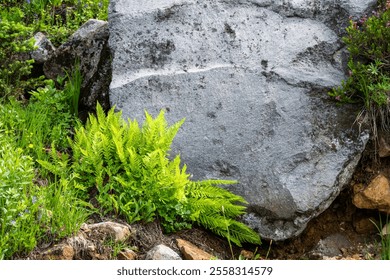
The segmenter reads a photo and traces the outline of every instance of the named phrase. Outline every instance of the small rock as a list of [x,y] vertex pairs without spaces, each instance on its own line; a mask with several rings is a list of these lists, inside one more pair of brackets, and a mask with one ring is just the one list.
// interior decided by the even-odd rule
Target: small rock
[[343,255],[341,253],[351,246],[351,244],[347,237],[341,234],[336,233],[325,238],[320,240],[314,250],[309,253],[309,257],[311,258],[318,259],[324,259],[330,257],[335,257]]
[[191,243],[182,239],[176,239],[179,248],[183,255],[186,260],[209,260],[213,258],[214,257],[210,254],[202,250]]
[[366,187],[360,184],[354,186],[354,192],[353,203],[356,207],[366,209],[377,209],[380,211],[390,214],[390,185],[388,179],[384,176],[380,174],[372,180],[368,186]]
[[66,239],[66,244],[72,247],[78,257],[83,256],[89,256],[93,258],[95,258],[96,252],[96,247],[82,232],[75,236]]
[[73,247],[67,244],[58,244],[49,249],[42,253],[41,258],[41,259],[46,260],[72,260],[74,256],[75,253]]
[[136,260],[137,258],[137,254],[132,250],[127,248],[122,251],[118,253],[117,259],[120,260]]
[[246,250],[242,250],[240,253],[240,255],[244,258],[248,260],[252,260],[254,257],[254,253],[250,251]]
[[108,95],[109,85],[111,81],[111,56],[108,44],[109,31],[108,30],[108,23],[104,21],[94,19],[90,19],[84,24],[63,44],[54,51],[48,58],[43,67],[43,70],[47,78],[55,79],[59,76],[63,76],[67,73],[71,73],[77,59],[80,64],[80,70],[82,77],[82,82],[80,90],[79,113],[79,117],[87,118],[89,112],[94,112],[96,108],[96,103],[99,102],[105,110],[109,108],[109,99]]
[[42,64],[47,61],[48,57],[55,51],[55,47],[53,46],[51,42],[43,33],[39,32],[34,35],[36,49],[35,50],[31,52],[31,56],[37,64]]
[[88,225],[88,229],[93,231],[94,230],[104,233],[110,236],[115,242],[119,242],[124,241],[132,235],[128,226],[121,224],[113,222],[103,222],[101,223],[100,223]]
[[387,224],[383,227],[381,231],[381,235],[384,236],[390,234],[390,223]]
[[146,255],[146,260],[182,260],[178,254],[170,248],[162,244],[161,244],[152,248]]

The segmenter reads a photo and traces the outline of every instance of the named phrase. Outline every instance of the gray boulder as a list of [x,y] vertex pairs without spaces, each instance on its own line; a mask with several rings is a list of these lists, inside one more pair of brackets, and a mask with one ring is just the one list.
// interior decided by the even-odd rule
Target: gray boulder
[[263,237],[278,240],[288,239],[301,233],[309,221],[327,208],[350,179],[369,136],[352,128],[358,108],[351,106],[338,107],[326,96],[329,89],[340,84],[345,72],[345,50],[340,40],[342,27],[347,25],[349,15],[356,17],[369,10],[375,1],[299,1],[221,0],[157,0],[153,1],[129,0],[111,0],[109,12],[110,45],[113,56],[113,74],[110,89],[110,103],[123,112],[123,116],[143,120],[145,109],[154,116],[163,108],[170,123],[187,118],[174,141],[172,154],[180,153],[194,179],[222,178],[239,180],[239,184],[227,187],[232,191],[246,198],[249,203],[249,212],[243,219]]
[[88,112],[94,112],[96,107],[96,102],[99,102],[105,109],[109,109],[109,101],[108,97],[109,85],[111,81],[111,63],[110,50],[108,46],[108,39],[109,35],[107,22],[93,19],[88,21],[77,30],[64,44],[57,48],[55,52],[48,58],[44,65],[44,72],[47,78],[55,79],[59,76],[64,76],[69,73],[74,69],[75,61],[79,61],[82,80],[79,104],[79,113],[81,118],[85,119]]

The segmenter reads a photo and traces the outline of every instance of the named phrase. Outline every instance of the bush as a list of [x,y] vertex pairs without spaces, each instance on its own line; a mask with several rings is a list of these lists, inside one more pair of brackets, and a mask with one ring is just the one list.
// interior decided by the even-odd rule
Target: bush
[[36,189],[33,184],[34,172],[32,158],[27,156],[23,155],[22,150],[11,145],[4,141],[0,141],[0,236],[0,259],[8,258],[17,252],[29,251],[35,247],[37,243],[37,237],[39,234],[39,226],[36,217],[39,208],[35,202],[36,193]]
[[25,92],[25,88],[27,88],[32,81],[25,80],[31,71],[33,60],[27,59],[28,57],[27,53],[34,49],[34,40],[32,37],[32,29],[23,25],[22,23],[11,21],[1,17],[0,22],[0,97],[6,97],[12,95],[20,98]]
[[390,105],[389,101],[390,93],[390,9],[385,7],[377,12],[373,12],[372,16],[368,17],[366,16],[357,21],[351,19],[349,27],[347,29],[347,34],[343,39],[347,46],[350,56],[348,64],[349,72],[348,78],[343,82],[341,86],[331,91],[330,95],[340,102],[357,103],[363,104],[363,109],[360,115],[364,116],[370,123],[375,138],[377,135],[377,128],[380,127],[386,130],[390,128]]

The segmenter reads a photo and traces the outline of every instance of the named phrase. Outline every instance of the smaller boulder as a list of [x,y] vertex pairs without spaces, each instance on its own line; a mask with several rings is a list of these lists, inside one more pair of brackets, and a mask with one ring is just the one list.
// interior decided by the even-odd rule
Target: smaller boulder
[[341,257],[344,250],[345,252],[347,248],[351,247],[351,243],[346,236],[342,234],[337,233],[324,238],[326,239],[321,239],[317,244],[315,248],[310,252],[309,253],[309,257],[312,259],[325,259],[333,257]]
[[95,19],[91,19],[79,28],[66,42],[56,49],[54,53],[48,58],[44,65],[43,69],[45,76],[54,80],[59,76],[64,76],[68,73],[71,73],[74,68],[76,62],[78,61],[82,78],[79,101],[79,116],[82,120],[86,120],[89,112],[94,112],[96,108],[96,103],[99,102],[105,110],[109,110],[109,99],[108,95],[109,85],[111,81],[111,55],[108,43],[109,32],[107,22]]
[[35,63],[38,64],[42,64],[46,62],[51,54],[55,52],[55,48],[51,42],[43,33],[39,32],[34,35],[36,49],[35,50],[31,52],[31,58],[34,59]]
[[376,209],[383,212],[390,214],[390,185],[388,180],[385,176],[380,174],[371,181],[370,184],[366,187],[361,184],[354,185],[354,189],[353,204],[357,207],[363,209]]
[[88,229],[92,231],[97,231],[102,234],[107,236],[114,240],[116,242],[122,242],[129,238],[132,234],[128,226],[118,223],[107,221],[109,222],[102,222],[100,223],[87,225]]

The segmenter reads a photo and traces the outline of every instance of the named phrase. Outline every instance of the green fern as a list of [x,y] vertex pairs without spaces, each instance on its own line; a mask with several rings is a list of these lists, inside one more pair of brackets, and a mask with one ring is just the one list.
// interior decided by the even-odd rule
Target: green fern
[[262,244],[259,235],[253,230],[242,223],[234,219],[245,213],[246,208],[243,204],[247,203],[243,198],[217,186],[223,184],[232,184],[236,183],[235,181],[213,180],[205,180],[207,181],[193,182],[189,183],[186,190],[188,201],[192,215],[192,219],[200,225],[225,238],[239,246],[242,246],[242,242],[257,244]]
[[[115,112],[113,107],[106,115],[101,107],[97,105],[96,116],[90,115],[89,119],[85,126],[79,124],[75,129],[74,139],[69,141],[73,152],[73,160],[69,167],[64,167],[66,161],[53,157],[53,163],[41,162],[42,166],[54,173],[64,175],[71,173],[80,192],[80,196],[85,199],[93,199],[98,202],[103,214],[113,213],[125,217],[130,224],[139,221],[149,222],[155,219],[160,220],[166,232],[170,232],[190,227],[192,223],[197,223],[214,232],[241,246],[242,242],[260,243],[260,238],[255,232],[235,219],[245,213],[245,200],[241,197],[216,186],[224,184],[232,184],[236,181],[210,180],[191,182],[186,171],[186,166],[181,164],[180,156],[168,157],[172,141],[184,120],[178,122],[171,126],[167,124],[163,110],[155,119],[145,111],[145,122],[141,128],[137,121],[123,120],[121,112]],[[61,169],[70,170],[67,174],[61,173]]]

